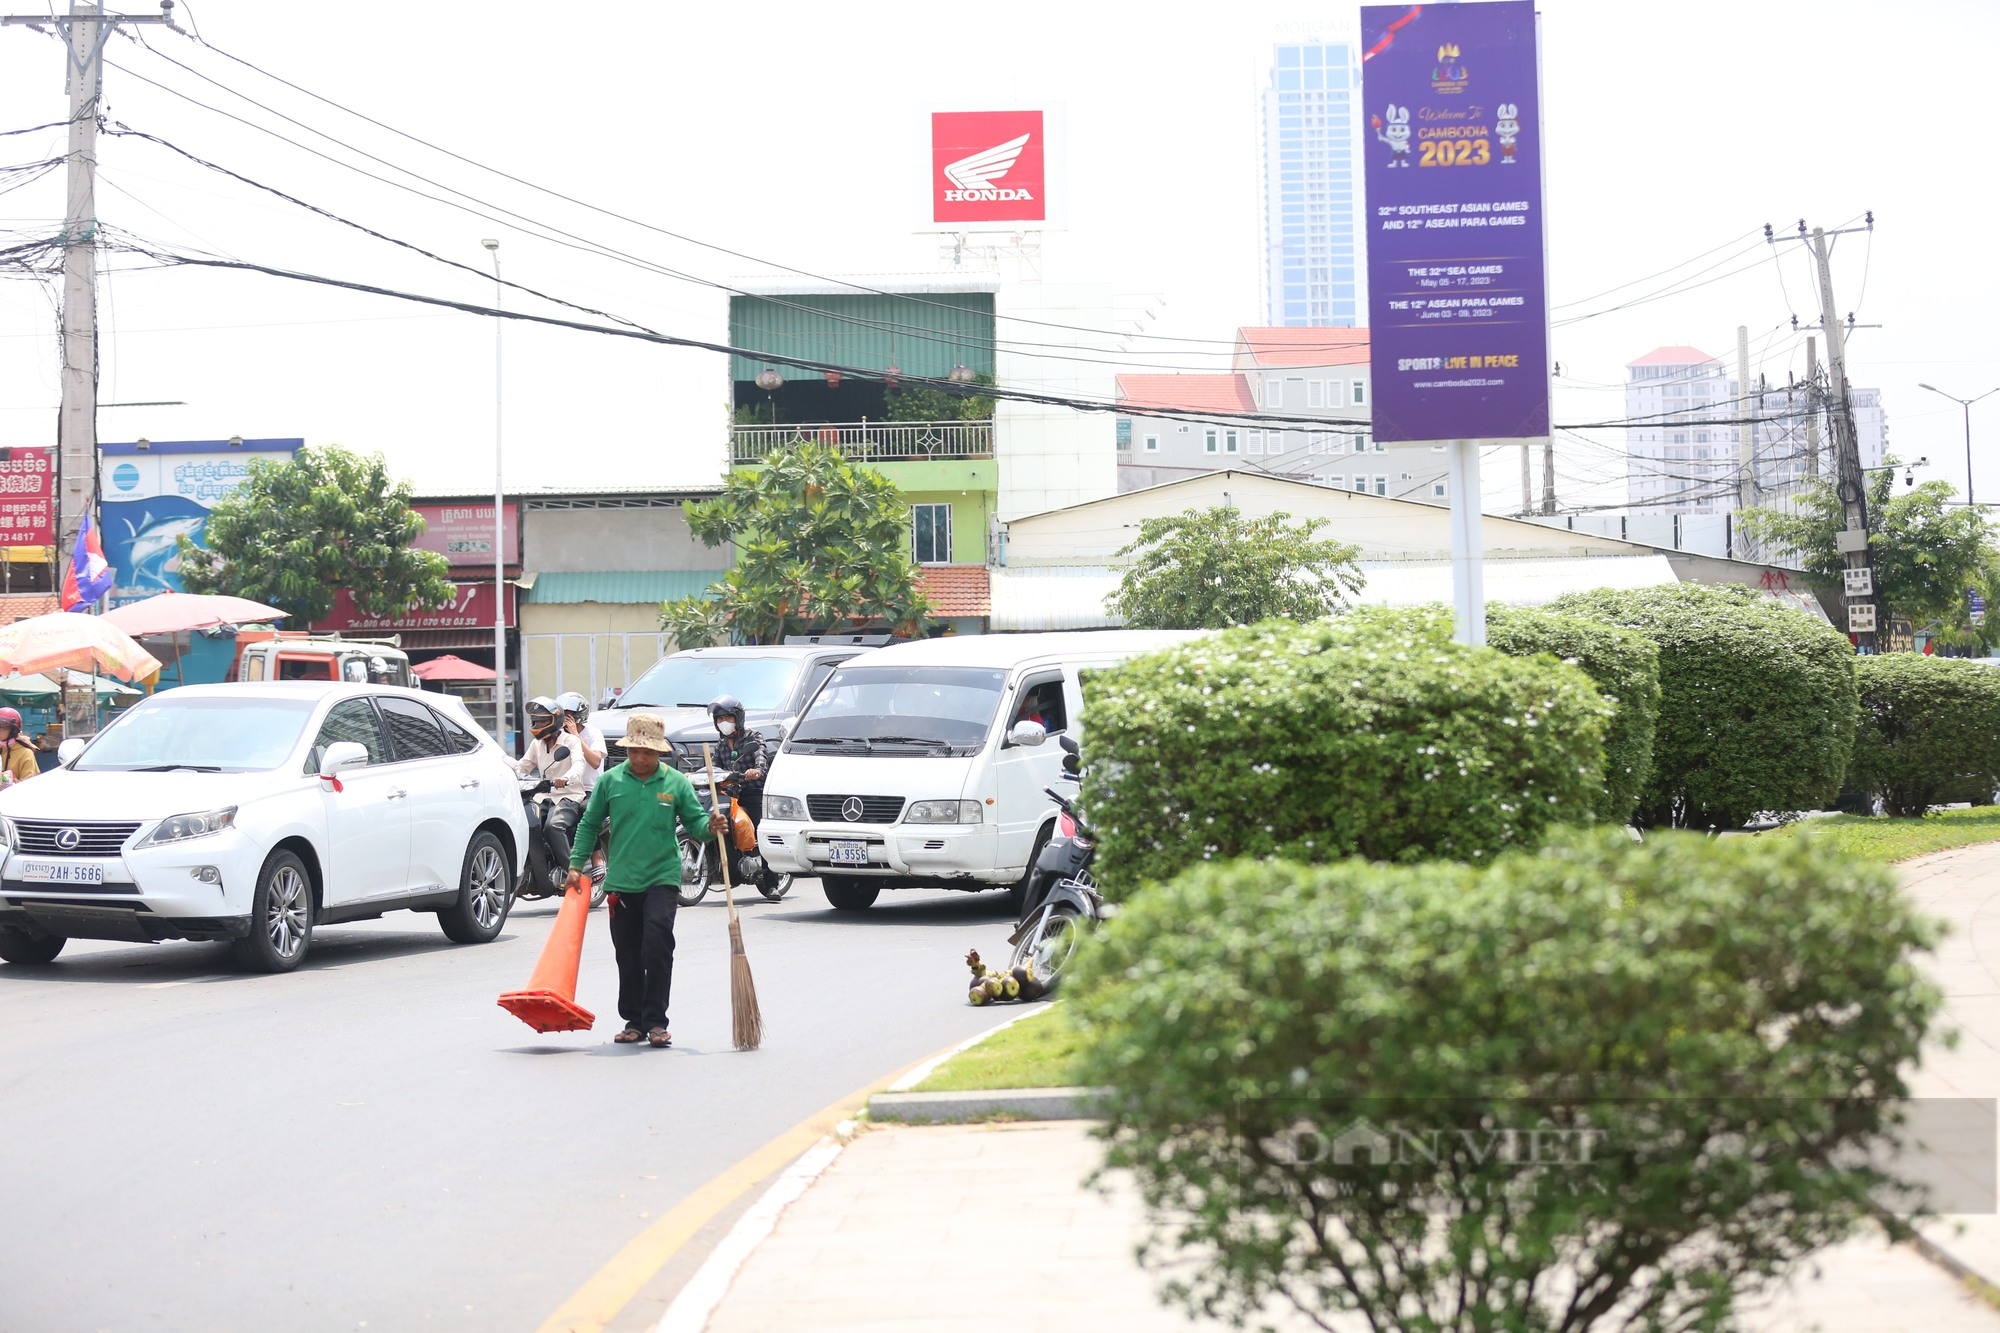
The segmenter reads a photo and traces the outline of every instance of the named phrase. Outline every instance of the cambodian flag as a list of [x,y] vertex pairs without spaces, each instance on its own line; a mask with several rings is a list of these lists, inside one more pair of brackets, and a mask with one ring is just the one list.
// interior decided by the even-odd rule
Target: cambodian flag
[[86,613],[112,588],[115,572],[107,563],[98,534],[91,525],[90,516],[85,514],[76,540],[70,568],[65,575],[62,597],[63,610]]

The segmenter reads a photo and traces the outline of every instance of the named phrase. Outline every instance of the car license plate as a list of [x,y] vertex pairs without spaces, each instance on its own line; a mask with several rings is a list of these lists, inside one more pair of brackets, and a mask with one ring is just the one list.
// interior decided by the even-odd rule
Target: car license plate
[[32,860],[21,863],[20,878],[25,881],[64,884],[102,884],[104,879],[104,868],[102,863],[66,861],[41,861]]
[[868,846],[864,841],[834,841],[830,843],[830,862],[835,865],[865,866],[869,864]]

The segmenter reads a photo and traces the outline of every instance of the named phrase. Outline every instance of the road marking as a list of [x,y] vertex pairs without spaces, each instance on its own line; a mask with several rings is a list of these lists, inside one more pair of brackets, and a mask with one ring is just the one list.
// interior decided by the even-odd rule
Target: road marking
[[759,1183],[819,1143],[843,1121],[854,1119],[874,1092],[884,1091],[910,1074],[927,1069],[1029,1014],[1017,1014],[968,1040],[875,1081],[817,1111],[703,1184],[637,1235],[566,1300],[539,1328],[537,1333],[600,1333],[700,1229]]

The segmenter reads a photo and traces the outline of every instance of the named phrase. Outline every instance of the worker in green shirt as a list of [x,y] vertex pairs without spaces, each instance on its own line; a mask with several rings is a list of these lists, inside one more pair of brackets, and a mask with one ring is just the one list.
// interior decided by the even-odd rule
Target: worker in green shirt
[[629,758],[597,779],[580,819],[572,846],[570,887],[577,886],[607,817],[610,821],[607,879],[611,934],[619,975],[618,1009],[626,1027],[613,1038],[620,1044],[637,1043],[643,1036],[654,1048],[671,1045],[667,1010],[670,996],[679,887],[683,878],[677,829],[684,829],[698,846],[709,837],[711,812],[704,810],[687,775],[661,764],[661,753],[668,749],[661,717],[637,713],[629,719],[624,742]]

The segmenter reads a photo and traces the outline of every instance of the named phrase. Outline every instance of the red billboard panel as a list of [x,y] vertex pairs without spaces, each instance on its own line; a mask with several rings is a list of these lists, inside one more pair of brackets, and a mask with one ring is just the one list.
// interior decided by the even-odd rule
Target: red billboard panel
[[[413,611],[402,617],[387,618],[368,615],[357,608],[346,590],[337,591],[333,610],[325,619],[313,622],[311,628],[316,631],[338,631],[349,634],[391,634],[424,630],[491,630],[494,623],[495,601],[493,585],[490,580],[482,583],[460,582],[453,602],[442,608]],[[506,586],[506,623],[511,627],[515,622],[517,590],[511,583]]]
[[1047,152],[1043,111],[932,112],[932,168],[931,191],[932,219],[935,223],[1039,223],[1047,220]]
[[54,447],[27,447],[23,448],[0,448],[0,546],[49,546],[55,543],[55,514]]
[[[444,554],[452,568],[465,567],[491,569],[493,564],[494,508],[490,502],[482,505],[474,502],[459,504],[418,504],[411,507],[426,521],[426,531],[413,544],[416,548]],[[503,562],[510,567],[519,564],[519,529],[518,506],[510,503],[502,511]]]

